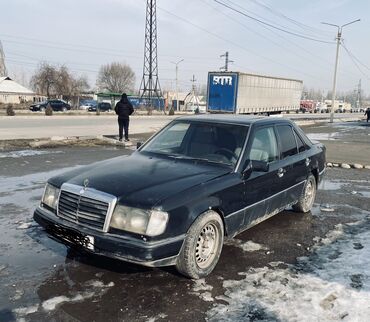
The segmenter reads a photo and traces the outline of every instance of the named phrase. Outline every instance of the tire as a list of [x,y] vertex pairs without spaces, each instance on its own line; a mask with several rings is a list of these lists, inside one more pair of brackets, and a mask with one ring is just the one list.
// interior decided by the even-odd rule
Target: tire
[[[207,211],[198,217],[191,226],[188,231],[176,263],[176,269],[182,274],[190,278],[195,279],[203,278],[211,273],[215,267],[219,259],[223,245],[224,231],[223,221],[220,217],[220,215],[213,211]],[[204,239],[204,235],[208,235],[208,240]]]
[[40,112],[45,112],[45,108],[43,107],[41,107],[40,110]]
[[62,112],[66,112],[67,110],[66,106],[65,108],[64,106],[62,109]]
[[316,181],[315,177],[311,174],[310,174],[307,180],[303,191],[298,201],[295,205],[292,206],[294,211],[306,213],[310,211],[312,208],[315,199],[317,187],[316,185]]

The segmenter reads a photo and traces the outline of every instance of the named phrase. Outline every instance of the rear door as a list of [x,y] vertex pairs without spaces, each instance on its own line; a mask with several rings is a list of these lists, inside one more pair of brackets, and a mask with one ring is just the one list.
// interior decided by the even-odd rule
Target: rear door
[[281,124],[276,126],[276,129],[278,136],[280,152],[280,157],[279,166],[277,171],[277,175],[280,179],[280,190],[285,192],[282,195],[282,202],[281,207],[284,207],[297,201],[301,194],[306,180],[307,179],[308,167],[310,160],[306,159],[306,155],[304,152],[304,145],[290,124]]

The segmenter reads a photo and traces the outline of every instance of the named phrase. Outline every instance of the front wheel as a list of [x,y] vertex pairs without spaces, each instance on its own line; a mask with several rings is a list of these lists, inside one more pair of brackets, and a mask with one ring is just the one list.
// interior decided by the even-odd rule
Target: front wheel
[[316,193],[316,181],[315,177],[311,174],[308,178],[305,185],[304,189],[298,201],[295,205],[292,206],[295,211],[304,213],[309,212],[312,208],[315,199]]
[[193,279],[197,279],[202,278],[208,275],[212,272],[218,261],[220,256],[223,244],[224,230],[223,222],[219,215],[213,211],[207,211],[198,217],[194,222],[188,231],[183,246],[177,259],[176,266],[177,270],[182,274]]

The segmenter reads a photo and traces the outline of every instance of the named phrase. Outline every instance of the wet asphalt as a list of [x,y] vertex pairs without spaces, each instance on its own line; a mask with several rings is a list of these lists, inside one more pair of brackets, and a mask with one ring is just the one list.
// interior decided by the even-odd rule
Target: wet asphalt
[[[133,152],[129,148],[100,147],[66,147],[46,150],[44,154],[25,156],[25,153],[0,158],[0,321],[202,321],[210,318],[208,312],[217,304],[227,304],[223,280],[242,280],[241,274],[251,268],[285,266],[297,263],[297,258],[310,255],[318,239],[334,229],[337,224],[351,223],[367,215],[370,208],[370,170],[328,169],[326,176],[319,189],[313,211],[307,214],[297,213],[287,210],[237,236],[235,241],[228,241],[224,247],[220,260],[213,273],[205,279],[197,282],[184,278],[172,268],[151,269],[71,250],[48,237],[42,229],[32,221],[33,210],[37,207],[43,191],[44,183],[49,177],[70,168]],[[251,241],[264,246],[254,251],[243,250],[238,245]],[[315,133],[327,133],[323,130]]]

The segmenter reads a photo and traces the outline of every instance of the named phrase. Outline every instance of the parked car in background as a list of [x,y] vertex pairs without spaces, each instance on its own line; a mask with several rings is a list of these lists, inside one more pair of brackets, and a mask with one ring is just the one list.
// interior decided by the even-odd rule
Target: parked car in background
[[110,103],[106,102],[101,102],[96,105],[92,106],[91,105],[88,109],[89,112],[96,112],[97,110],[98,109],[103,112],[110,111],[112,110],[112,107]]
[[80,102],[79,109],[82,110],[87,110],[91,107],[93,107],[97,105],[98,104],[97,101],[93,100],[84,100]]
[[49,105],[50,105],[53,111],[66,111],[71,109],[71,108],[70,104],[69,104],[63,100],[56,99],[54,100],[49,100],[35,104],[32,104],[29,109],[32,111],[41,111],[41,112],[45,111],[46,107]]
[[64,243],[96,254],[113,257],[125,261],[152,267],[175,265],[178,271],[191,278],[198,279],[210,274],[218,262],[225,238],[230,238],[289,207],[299,212],[309,212],[313,205],[318,184],[325,171],[325,147],[320,143],[312,143],[299,127],[287,119],[239,116],[233,115],[198,115],[175,119],[131,155],[107,160],[61,174],[48,180],[40,205],[34,212],[34,218],[50,235]]

